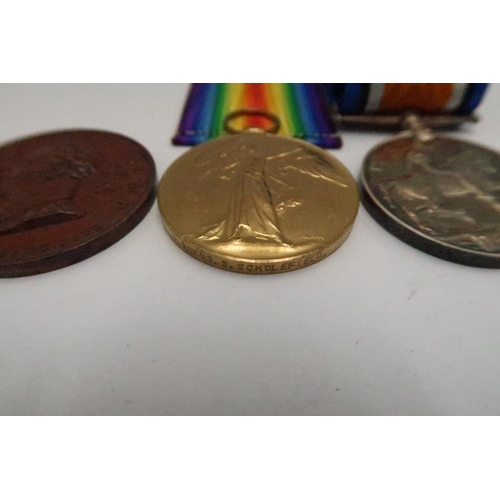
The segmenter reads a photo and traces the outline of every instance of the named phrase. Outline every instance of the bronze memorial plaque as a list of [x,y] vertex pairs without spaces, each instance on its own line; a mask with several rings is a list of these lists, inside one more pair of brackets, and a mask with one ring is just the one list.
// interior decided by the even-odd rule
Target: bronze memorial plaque
[[135,227],[147,213],[153,203],[156,176],[153,158],[145,148],[129,138],[112,133],[89,130],[70,130],[29,137],[0,147],[0,277],[16,277],[42,273],[61,268],[85,259],[112,245]]

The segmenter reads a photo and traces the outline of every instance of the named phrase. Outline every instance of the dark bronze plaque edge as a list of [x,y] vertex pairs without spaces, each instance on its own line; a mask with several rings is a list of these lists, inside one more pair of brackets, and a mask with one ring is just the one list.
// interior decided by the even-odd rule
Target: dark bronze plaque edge
[[46,273],[67,267],[87,259],[112,246],[132,231],[148,214],[156,199],[157,180],[156,167],[153,157],[145,147],[134,139],[122,134],[102,129],[82,128],[71,128],[50,131],[43,133],[36,133],[23,136],[19,138],[0,143],[0,147],[35,138],[69,132],[96,132],[116,135],[131,141],[140,147],[148,158],[151,166],[151,172],[149,193],[137,210],[118,224],[108,231],[92,240],[63,252],[44,258],[17,264],[12,263],[0,264],[0,278],[12,278],[23,277]]
[[146,199],[137,210],[120,224],[93,240],[59,254],[33,261],[17,264],[0,265],[0,278],[11,278],[22,277],[45,273],[64,268],[90,258],[111,246],[123,238],[133,230],[142,220],[147,214],[151,208],[155,200],[155,183],[152,184],[151,190]]

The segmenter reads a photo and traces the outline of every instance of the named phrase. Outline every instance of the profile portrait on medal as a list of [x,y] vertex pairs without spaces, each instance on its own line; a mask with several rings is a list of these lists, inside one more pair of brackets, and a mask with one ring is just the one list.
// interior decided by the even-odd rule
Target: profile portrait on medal
[[285,218],[293,215],[293,211],[302,205],[303,201],[299,177],[307,178],[318,184],[333,184],[340,188],[348,187],[347,180],[334,170],[320,155],[297,144],[274,154],[263,154],[255,144],[248,141],[233,144],[214,161],[199,160],[206,163],[205,172],[199,179],[199,189],[203,191],[205,183],[213,183],[215,178],[222,183],[230,183],[231,191],[224,214],[219,214],[219,218],[208,225],[196,237],[201,240],[223,243],[230,242],[241,242],[246,243],[259,242],[286,247],[302,243],[288,234],[283,224]]
[[[60,223],[79,218],[84,215],[73,202],[83,180],[96,170],[91,164],[75,155],[59,154],[49,158],[42,158],[29,168],[21,169],[12,169],[1,176],[0,207],[0,235],[9,234]],[[39,189],[42,183],[45,189]]]

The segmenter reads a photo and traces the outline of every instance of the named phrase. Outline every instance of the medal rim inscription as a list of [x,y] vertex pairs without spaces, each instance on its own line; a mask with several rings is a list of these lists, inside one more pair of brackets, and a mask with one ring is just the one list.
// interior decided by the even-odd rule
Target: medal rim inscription
[[34,255],[18,262],[0,262],[0,278],[15,278],[42,274],[64,268],[87,259],[108,248],[123,238],[137,226],[147,214],[154,203],[156,191],[156,171],[154,159],[146,148],[135,140],[125,135],[105,130],[88,128],[69,128],[28,135],[12,140],[1,143],[0,149],[11,147],[22,147],[24,143],[28,143],[33,140],[41,140],[74,135],[83,134],[88,134],[126,141],[136,148],[143,161],[142,166],[147,176],[147,180],[142,186],[144,194],[133,210],[127,209],[119,221],[108,227],[93,229],[88,236],[82,235],[73,236],[74,241],[60,251],[55,251],[47,255]]
[[[363,166],[361,170],[361,185],[362,189],[361,200],[365,208],[376,221],[389,232],[404,242],[426,253],[451,262],[474,267],[493,268],[500,268],[500,253],[491,253],[462,247],[434,238],[402,220],[385,205],[374,193],[367,178],[367,172],[369,168],[369,160],[373,153],[389,144],[408,139],[416,140],[413,132],[404,132],[388,140],[377,144],[368,151],[363,160]],[[500,152],[494,149],[475,142],[439,134],[435,134],[432,141],[441,140],[463,144],[484,150],[498,157],[500,166]]]
[[[339,248],[345,241],[352,230],[359,208],[359,196],[355,180],[350,172],[340,160],[319,147],[308,142],[295,138],[279,136],[263,132],[247,132],[229,135],[205,142],[192,148],[176,159],[165,172],[158,186],[158,206],[166,231],[177,246],[186,253],[200,262],[210,265],[215,268],[243,274],[277,274],[301,269],[314,264],[326,258]],[[332,241],[316,244],[314,249],[293,255],[281,256],[274,258],[248,258],[222,253],[214,249],[189,241],[173,229],[162,207],[162,199],[167,195],[162,193],[167,182],[169,169],[180,162],[187,156],[193,154],[193,150],[203,147],[210,142],[231,140],[244,134],[256,134],[303,147],[310,151],[319,153],[322,158],[327,158],[330,166],[340,168],[348,180],[348,188],[352,189],[349,195],[353,202],[352,217],[342,232]]]

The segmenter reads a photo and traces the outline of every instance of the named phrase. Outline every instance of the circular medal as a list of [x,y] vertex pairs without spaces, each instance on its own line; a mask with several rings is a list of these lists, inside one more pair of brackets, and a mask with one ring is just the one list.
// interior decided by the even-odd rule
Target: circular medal
[[153,159],[143,146],[124,136],[100,131],[74,130],[35,136],[5,145],[0,150],[0,277],[13,277],[37,274],[61,268],[85,259],[110,246],[131,231],[144,217],[154,201],[155,171]]
[[252,274],[271,274],[300,269],[319,261],[333,252],[345,241],[352,227],[358,210],[359,200],[355,181],[341,162],[318,147],[303,141],[256,131],[247,131],[203,143],[191,149],[172,164],[161,180],[158,191],[159,207],[168,233],[179,247],[192,256],[210,265],[231,271]]
[[402,240],[426,252],[447,260],[478,267],[500,267],[500,153],[472,143],[438,135],[420,141],[411,133],[405,133],[394,139],[376,146],[365,156],[362,178],[364,203],[367,209],[379,223]]

